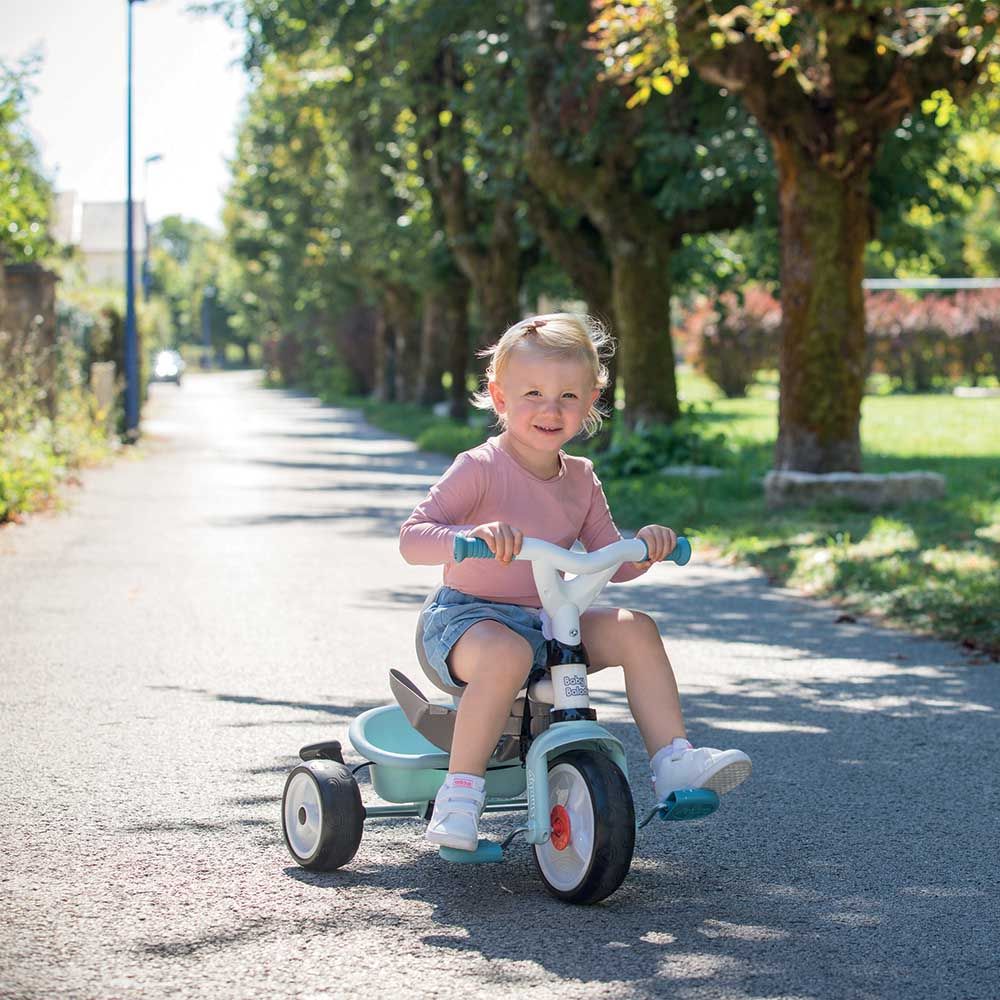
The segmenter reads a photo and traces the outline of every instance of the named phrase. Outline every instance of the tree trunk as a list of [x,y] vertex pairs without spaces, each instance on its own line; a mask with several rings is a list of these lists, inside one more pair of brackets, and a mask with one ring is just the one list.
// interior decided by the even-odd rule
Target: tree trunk
[[494,207],[491,226],[485,244],[474,238],[473,223],[448,207],[447,198],[444,213],[447,223],[447,232],[456,261],[470,283],[478,303],[481,326],[479,344],[483,346],[495,343],[507,329],[520,318],[519,296],[521,273],[521,253],[516,218],[516,206],[513,199],[498,199]]
[[[522,263],[517,218],[518,203],[512,195],[499,194],[488,203],[474,190],[466,175],[462,115],[454,115],[448,126],[436,128],[422,143],[424,178],[431,193],[456,263],[470,283],[477,302],[480,321],[480,345],[494,343],[506,329],[520,318],[519,299]],[[420,110],[431,121],[440,121],[442,111],[446,110],[449,95],[460,91],[466,80],[450,41],[442,41],[439,53],[423,82],[432,98]]]
[[444,398],[442,376],[447,366],[447,332],[444,325],[445,293],[441,285],[431,284],[425,293],[423,300],[419,369],[416,382],[415,399],[421,406],[433,406]]
[[[573,226],[569,228],[546,196],[535,185],[527,184],[524,193],[532,226],[539,235],[550,255],[569,277],[581,298],[587,302],[588,313],[603,323],[613,336],[617,334],[611,271],[601,234],[585,215]],[[617,353],[606,360],[610,381],[598,404],[613,417],[618,363]],[[599,447],[603,447],[610,443],[610,425],[606,423],[600,432]]]
[[447,368],[451,375],[451,386],[449,392],[450,403],[449,414],[452,419],[464,423],[468,414],[468,395],[466,385],[466,378],[469,366],[470,344],[469,311],[470,286],[468,279],[457,269],[446,287],[444,322],[447,345]]
[[421,339],[419,301],[415,292],[407,286],[388,282],[385,287],[385,308],[389,321],[394,347],[394,399],[399,402],[411,402],[415,397]]
[[774,468],[817,473],[861,470],[860,410],[865,378],[866,342],[862,288],[864,250],[871,233],[869,186],[870,166],[860,167],[843,179],[820,168],[812,157],[792,142],[772,135],[779,178],[782,325],[780,367],[779,429]]
[[395,384],[394,345],[384,308],[378,307],[375,312],[374,339],[374,356],[375,360],[374,383],[372,397],[379,401],[390,401],[394,396]]
[[618,374],[624,383],[625,403],[623,414],[627,426],[674,422],[680,413],[676,387],[674,354],[670,334],[670,314],[671,288],[669,272],[670,248],[665,242],[653,245],[641,242],[622,232],[607,240],[612,262],[612,290],[614,311],[618,324]]
[[[530,127],[526,139],[525,168],[534,185],[558,205],[582,209],[603,241],[604,254],[611,267],[610,309],[603,319],[613,321],[612,332],[619,344],[605,406],[614,413],[614,383],[620,376],[625,386],[625,407],[620,415],[627,425],[673,422],[679,415],[672,345],[670,339],[670,287],[669,264],[672,244],[683,231],[661,216],[653,201],[632,186],[636,157],[636,136],[641,124],[638,117],[622,118],[598,160],[591,164],[577,163],[556,154],[565,133],[561,121],[564,114],[551,91],[555,50],[565,59],[570,53],[560,49],[554,30],[555,5],[549,0],[530,0],[525,18],[533,43],[528,50],[527,83]],[[593,294],[601,298],[600,286],[580,290],[596,313]],[[577,46],[586,33],[580,25],[572,43]],[[562,98],[572,101],[569,91]]]
[[453,268],[430,286],[424,300],[423,324],[421,342],[420,373],[418,378],[417,399],[422,405],[431,405],[446,398],[441,376],[446,370],[451,374],[450,413],[453,419],[465,420],[467,411],[465,385],[469,348],[468,302],[469,298],[469,282],[457,268]]

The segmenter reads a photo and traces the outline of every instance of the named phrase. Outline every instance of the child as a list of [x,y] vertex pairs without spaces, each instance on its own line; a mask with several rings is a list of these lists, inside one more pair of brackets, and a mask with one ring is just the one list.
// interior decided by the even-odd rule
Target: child
[[[478,822],[484,804],[485,770],[515,698],[533,666],[546,664],[546,644],[541,627],[539,598],[528,561],[512,561],[527,534],[569,549],[578,538],[589,552],[621,539],[590,460],[565,455],[560,448],[582,430],[589,436],[599,427],[602,415],[595,404],[608,379],[599,351],[610,342],[606,332],[590,319],[559,312],[516,323],[488,351],[487,390],[474,396],[474,405],[495,411],[502,433],[460,455],[400,528],[400,552],[410,564],[444,564],[444,586],[424,612],[422,640],[427,659],[448,684],[465,686],[458,708],[448,775],[438,795],[425,838],[436,844],[474,851],[478,842]],[[739,750],[694,749],[686,739],[676,683],[655,622],[644,613],[622,609],[592,608],[581,616],[582,641],[589,655],[591,671],[623,665],[628,703],[650,756],[657,803],[679,787],[706,787],[728,793],[751,774],[750,758]],[[670,528],[649,524],[636,534],[647,543],[650,560],[621,566],[611,582],[633,580],[672,551],[677,537]],[[496,559],[452,561],[454,536],[460,533],[485,540]]]

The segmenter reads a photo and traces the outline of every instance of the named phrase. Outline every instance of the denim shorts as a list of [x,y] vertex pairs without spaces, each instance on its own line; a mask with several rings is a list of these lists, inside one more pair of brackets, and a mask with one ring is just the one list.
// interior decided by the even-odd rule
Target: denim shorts
[[543,634],[539,610],[518,605],[490,602],[444,586],[422,614],[422,642],[426,658],[445,684],[462,687],[465,683],[453,677],[448,669],[447,658],[455,644],[468,628],[480,621],[490,620],[499,622],[527,640],[532,647],[534,654],[533,666],[545,666],[547,662],[547,641]]

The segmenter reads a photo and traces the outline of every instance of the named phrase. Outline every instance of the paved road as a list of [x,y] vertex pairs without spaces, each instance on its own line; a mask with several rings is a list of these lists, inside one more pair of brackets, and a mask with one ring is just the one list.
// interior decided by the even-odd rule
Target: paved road
[[[413,672],[411,643],[415,612],[437,572],[403,564],[395,549],[398,525],[447,462],[364,425],[357,416],[296,395],[259,389],[248,374],[191,376],[182,389],[155,387],[145,456],[89,473],[66,513],[0,531],[0,997],[308,997],[315,996],[799,998],[990,998],[1000,996],[998,888],[998,668],[968,664],[955,647],[862,625],[836,624],[836,611],[769,588],[753,573],[713,566],[661,567],[641,581],[609,589],[618,602],[654,612],[675,661],[695,742],[744,747],[754,758],[756,775],[709,820],[643,830],[630,878],[612,898],[593,908],[564,907],[544,893],[524,845],[502,866],[449,867],[423,844],[416,820],[371,822],[355,862],[340,872],[317,877],[292,866],[281,841],[278,813],[283,777],[300,744],[345,735],[352,716],[386,700],[389,666]],[[626,715],[620,678],[606,672],[596,684],[600,717],[627,741],[633,774],[643,774],[644,758]],[[637,804],[650,805],[650,789],[638,780]],[[498,834],[512,821],[497,815],[486,826]]]

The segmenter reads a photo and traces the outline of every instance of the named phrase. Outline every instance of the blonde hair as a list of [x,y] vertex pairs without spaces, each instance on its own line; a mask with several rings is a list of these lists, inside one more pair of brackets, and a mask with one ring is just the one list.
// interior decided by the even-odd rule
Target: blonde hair
[[[494,345],[478,352],[477,356],[490,358],[485,375],[485,383],[498,380],[504,373],[512,350],[521,342],[529,343],[542,349],[548,357],[562,359],[576,356],[589,364],[593,378],[593,386],[602,391],[609,385],[608,369],[603,362],[614,353],[614,344],[605,326],[594,317],[568,313],[554,313],[530,317],[509,327]],[[596,433],[607,414],[599,408],[596,399],[582,423],[585,436],[589,437]],[[471,402],[476,408],[496,411],[487,384],[483,388],[472,396]],[[497,413],[497,424],[506,428],[506,415]]]

